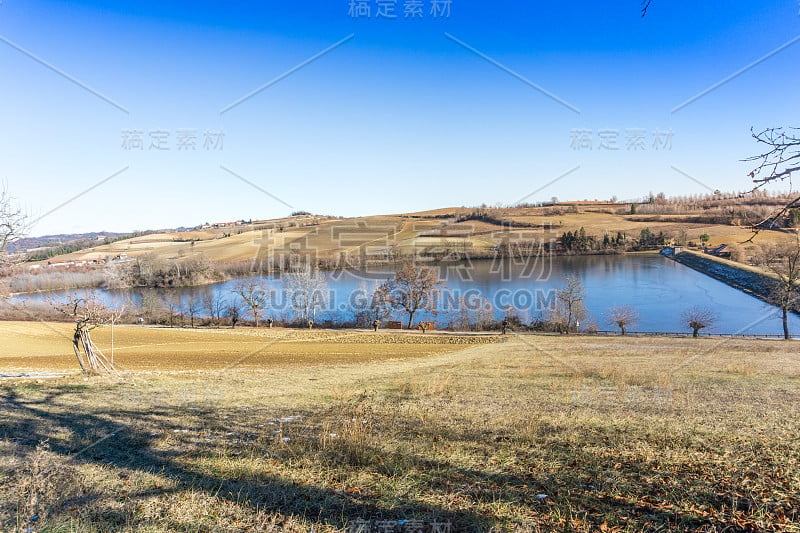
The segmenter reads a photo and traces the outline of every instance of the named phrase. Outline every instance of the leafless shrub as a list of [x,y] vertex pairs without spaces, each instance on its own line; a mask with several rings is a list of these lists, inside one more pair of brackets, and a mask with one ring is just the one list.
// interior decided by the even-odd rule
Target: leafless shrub
[[681,315],[682,320],[693,332],[693,337],[698,337],[700,330],[711,327],[716,321],[716,314],[711,310],[705,307],[697,306],[693,306],[683,311]]
[[619,327],[622,335],[626,334],[627,327],[637,322],[639,318],[639,315],[636,309],[631,306],[625,305],[620,305],[611,308],[608,312],[607,316],[607,320],[609,324]]

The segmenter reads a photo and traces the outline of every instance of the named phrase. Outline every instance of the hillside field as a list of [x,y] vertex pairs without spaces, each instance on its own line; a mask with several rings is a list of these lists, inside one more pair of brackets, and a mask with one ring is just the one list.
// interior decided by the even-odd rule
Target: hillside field
[[[667,217],[613,214],[609,208],[582,207],[559,214],[553,214],[541,208],[508,208],[497,210],[506,221],[527,225],[523,227],[511,227],[475,220],[458,222],[458,217],[469,214],[472,210],[467,208],[449,208],[417,213],[340,219],[328,217],[292,217],[227,228],[210,228],[193,232],[158,233],[127,239],[56,257],[55,261],[103,260],[124,254],[131,258],[146,256],[174,262],[197,256],[216,263],[248,262],[263,259],[270,254],[309,253],[320,259],[331,259],[344,252],[354,254],[364,249],[370,253],[391,248],[403,256],[431,252],[447,248],[479,254],[489,253],[500,243],[510,240],[556,239],[566,231],[576,232],[581,228],[600,239],[607,233],[613,237],[618,231],[636,239],[644,228],[671,236],[684,234],[688,240],[698,242],[701,234],[710,234],[709,246],[742,243],[752,236],[749,227],[684,221],[682,216]],[[784,232],[764,231],[759,234],[760,243],[791,238]]]
[[[427,532],[440,523],[458,532],[501,531],[800,531],[800,358],[794,341],[529,335],[501,337],[311,330],[197,330],[133,327],[115,330],[115,352],[122,376],[84,378],[76,373],[66,323],[0,323],[0,375],[20,371],[38,372],[28,378],[0,379],[0,531],[20,531],[33,524],[38,532],[289,531],[341,532],[351,530],[358,520],[386,521],[402,532],[418,519]],[[94,331],[99,345],[109,354],[109,327]],[[67,372],[62,378],[44,379],[44,371]]]

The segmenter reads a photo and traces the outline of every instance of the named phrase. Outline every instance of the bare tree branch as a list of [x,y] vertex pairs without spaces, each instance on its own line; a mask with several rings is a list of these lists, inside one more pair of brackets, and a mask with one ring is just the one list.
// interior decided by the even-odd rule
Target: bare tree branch
[[556,290],[556,305],[549,310],[547,321],[556,326],[561,333],[567,334],[571,331],[579,332],[580,326],[580,321],[586,319],[588,312],[584,304],[586,296],[585,289],[580,279],[576,276],[566,276],[566,283],[564,287]]
[[[255,327],[259,327],[259,322],[262,317],[263,311],[269,303],[268,295],[264,285],[259,279],[242,279],[233,286],[232,293],[236,295],[246,304],[255,323]],[[238,320],[238,312],[236,317]]]
[[3,272],[15,264],[20,262],[24,257],[22,254],[9,250],[9,246],[24,236],[27,232],[29,224],[29,216],[19,205],[17,201],[11,196],[5,186],[0,193],[0,268]]
[[292,269],[284,275],[287,291],[291,296],[291,301],[299,320],[306,323],[310,320],[315,322],[317,310],[324,308],[328,302],[327,285],[324,277],[319,270],[313,269],[307,264]]
[[755,258],[755,263],[768,271],[775,277],[776,281],[769,293],[767,300],[772,304],[780,308],[782,312],[782,322],[785,339],[789,340],[788,315],[789,311],[795,309],[800,301],[800,292],[797,287],[800,280],[800,235],[796,235],[793,241],[767,245],[763,247],[761,254]]
[[[750,192],[753,192],[769,184],[790,179],[794,172],[800,171],[800,128],[779,128],[767,128],[757,133],[752,127],[751,134],[758,144],[764,146],[765,150],[760,154],[744,159],[745,162],[755,162],[759,164],[748,174],[755,185]],[[751,242],[761,229],[774,227],[777,223],[789,210],[800,206],[800,195],[779,210],[752,226],[754,235],[745,242]]]
[[745,159],[748,162],[755,161],[760,163],[749,175],[756,185],[753,190],[760,188],[769,183],[789,178],[793,172],[800,170],[800,128],[784,128],[768,128],[758,133],[751,127],[751,134],[757,143],[765,145],[766,151],[758,155]]

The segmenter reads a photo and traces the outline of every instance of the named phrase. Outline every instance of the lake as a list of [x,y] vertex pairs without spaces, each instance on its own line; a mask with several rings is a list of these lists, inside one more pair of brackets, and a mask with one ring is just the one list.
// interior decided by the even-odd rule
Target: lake
[[[628,331],[688,332],[680,318],[681,312],[692,305],[711,308],[718,316],[715,326],[703,331],[712,333],[782,334],[779,310],[756,298],[696,271],[656,254],[632,254],[599,256],[559,256],[548,258],[483,260],[440,264],[440,275],[444,278],[446,286],[437,302],[440,312],[435,316],[419,313],[414,320],[432,320],[443,326],[458,312],[456,303],[463,299],[475,303],[480,296],[492,302],[495,318],[501,319],[512,307],[525,323],[539,317],[553,300],[555,290],[563,286],[567,275],[576,275],[583,282],[586,294],[585,304],[591,317],[581,325],[594,323],[602,330],[616,329],[605,322],[605,314],[611,306],[626,304],[638,309],[640,321]],[[355,311],[391,272],[383,266],[365,271],[344,270],[320,273],[325,282],[324,305],[315,312],[315,320],[353,321]],[[203,295],[223,295],[229,298],[237,280],[207,286],[177,289],[135,289],[116,291],[101,291],[101,297],[108,303],[132,302],[138,305],[146,293],[180,299],[185,307],[192,298],[200,300]],[[264,284],[272,303],[263,315],[281,321],[296,317],[285,279],[275,275],[256,279]],[[790,332],[800,333],[800,316],[790,315]],[[35,301],[44,299],[43,294],[15,298]]]

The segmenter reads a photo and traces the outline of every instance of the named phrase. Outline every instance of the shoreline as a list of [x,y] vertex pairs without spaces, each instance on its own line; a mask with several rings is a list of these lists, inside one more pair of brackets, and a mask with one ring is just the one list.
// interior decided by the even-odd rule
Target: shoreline
[[[108,287],[93,285],[52,288],[7,293],[7,297],[15,297],[68,291],[97,290],[109,291],[137,289],[187,289],[213,285],[237,279],[244,279],[260,277],[279,276],[288,271],[279,269],[273,269],[260,272],[251,272],[245,275],[231,275],[226,272],[220,272],[220,279],[190,284],[179,284],[166,286],[154,285],[133,285],[121,287]],[[532,255],[526,257],[536,257],[543,255],[553,257],[570,257],[623,255],[657,255],[661,252],[659,248],[654,248],[645,250],[631,250],[623,251],[612,249],[565,253],[554,252]],[[477,254],[458,258],[457,260],[466,262],[479,261],[491,261],[499,257],[512,259],[519,256],[504,254]],[[372,266],[395,266],[403,262],[402,259],[395,261],[386,261],[379,263],[372,263]],[[340,270],[342,267],[322,265],[318,267],[320,272],[329,272]],[[446,258],[429,256],[433,265],[445,264],[449,263]],[[356,270],[360,267],[355,265],[348,268]],[[409,256],[412,260],[415,256]]]
[[[664,257],[719,281],[731,287],[741,291],[771,305],[768,300],[768,296],[777,281],[768,275],[753,268],[748,268],[744,265],[740,265],[732,261],[691,250],[684,250],[678,254],[663,252],[672,248],[666,248],[661,253]],[[800,316],[800,308],[796,307],[790,311],[795,314]]]

